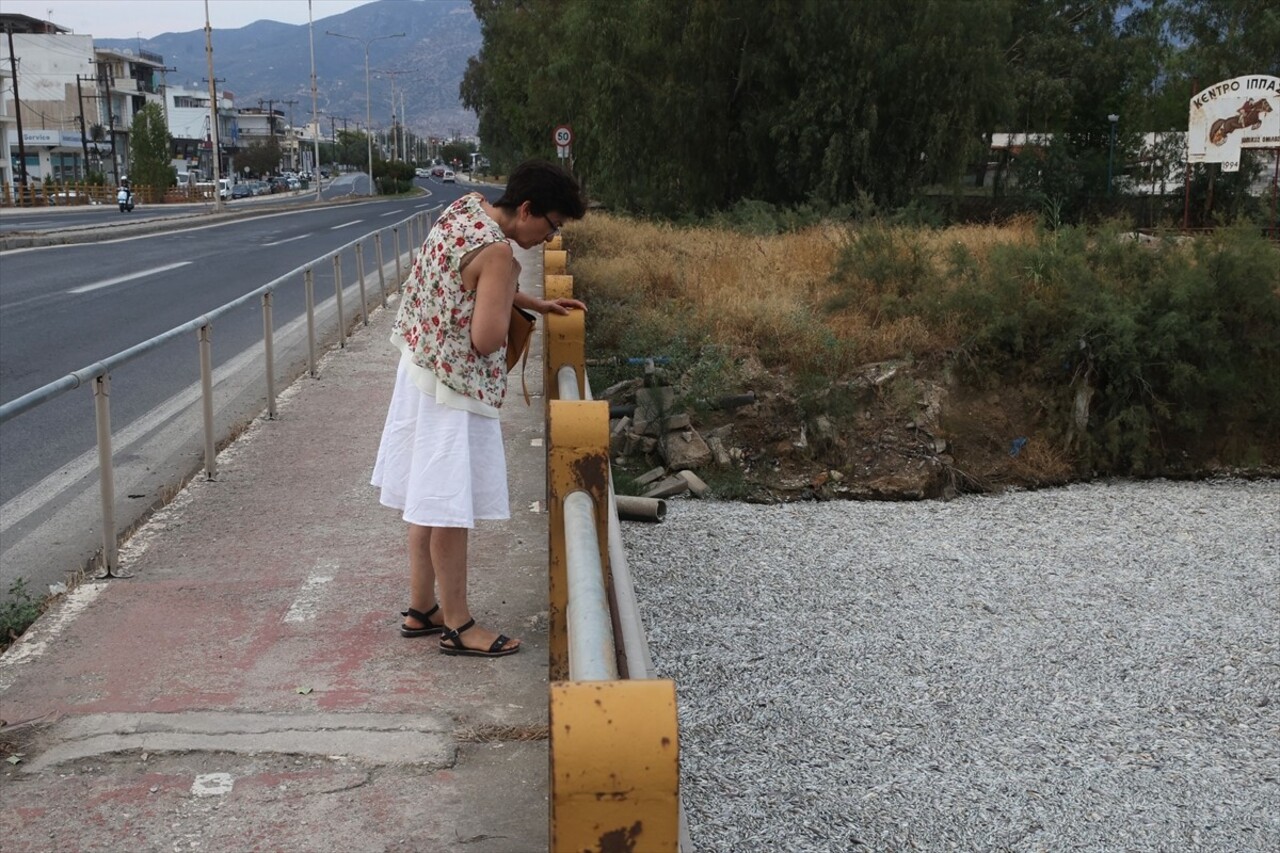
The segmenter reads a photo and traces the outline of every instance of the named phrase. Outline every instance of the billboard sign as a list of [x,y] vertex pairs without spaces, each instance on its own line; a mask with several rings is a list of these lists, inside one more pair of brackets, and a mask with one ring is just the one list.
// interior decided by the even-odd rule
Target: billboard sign
[[1190,99],[1188,146],[1188,161],[1195,163],[1221,163],[1224,171],[1238,171],[1241,151],[1245,148],[1280,148],[1280,77],[1264,75],[1249,75],[1219,82],[1199,92]]

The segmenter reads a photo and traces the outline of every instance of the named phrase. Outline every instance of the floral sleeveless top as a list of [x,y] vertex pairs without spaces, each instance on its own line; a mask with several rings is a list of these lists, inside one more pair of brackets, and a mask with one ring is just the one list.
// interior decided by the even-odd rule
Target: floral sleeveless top
[[461,261],[470,253],[485,246],[507,240],[499,226],[481,207],[482,196],[470,193],[458,199],[446,209],[430,232],[404,285],[401,304],[393,328],[393,339],[398,336],[404,343],[396,342],[416,365],[432,373],[438,381],[459,394],[495,408],[500,407],[506,387],[505,346],[487,356],[478,353],[471,344],[470,329],[475,303],[476,291],[465,291],[462,286]]

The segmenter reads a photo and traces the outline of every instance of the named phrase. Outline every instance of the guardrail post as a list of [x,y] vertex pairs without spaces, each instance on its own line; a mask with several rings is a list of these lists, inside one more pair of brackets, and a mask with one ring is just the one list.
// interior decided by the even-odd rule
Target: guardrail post
[[383,251],[382,247],[381,230],[375,236],[375,242],[377,265],[381,298],[381,303],[383,308],[387,308],[387,295],[385,279]]
[[216,438],[214,430],[213,409],[212,359],[211,350],[211,324],[205,323],[198,330],[202,391],[202,401],[205,441],[205,465],[207,479],[212,480],[216,478],[217,469],[216,454]]
[[304,270],[304,286],[306,301],[306,309],[308,344],[309,375],[313,378],[317,377],[316,343],[314,309],[314,289],[313,272],[310,266]]
[[268,420],[276,420],[277,413],[274,368],[272,305],[274,295],[270,292],[262,294],[263,311],[264,343],[266,370],[266,382],[268,401]]
[[399,228],[393,226],[392,230],[393,232],[395,257],[396,273],[397,289],[401,286],[404,280],[402,272],[400,243],[399,238]]
[[[573,311],[566,315],[551,313],[544,314],[544,393],[547,400],[560,399],[556,375],[563,366],[569,365],[575,368],[578,382],[578,399],[585,399],[585,314],[580,311]],[[548,278],[544,287],[545,297],[549,299],[572,295],[572,276],[554,276]],[[553,286],[552,278],[562,280]],[[563,279],[568,281],[567,288],[562,286]]]
[[335,277],[336,302],[340,348],[344,348],[347,335],[344,316],[342,286],[341,263],[340,254],[335,254],[333,258],[334,273]]
[[366,289],[365,284],[365,276],[363,258],[363,243],[357,243],[355,247],[361,304],[361,313],[364,326],[369,326]]
[[550,687],[549,717],[551,782],[550,849],[555,853],[644,850],[648,853],[677,853],[679,846],[679,750],[675,687],[671,680],[554,683]]
[[118,563],[114,509],[114,485],[110,420],[110,375],[105,373],[95,378],[93,388],[97,433],[97,439],[100,474],[100,493],[101,497],[104,577],[108,578],[117,577],[114,571]]
[[561,275],[565,274],[567,267],[567,251],[556,249],[544,249],[544,275]]
[[553,400],[549,402],[548,483],[549,614],[549,679],[562,680],[568,677],[568,653],[567,618],[568,592],[564,500],[571,492],[584,491],[591,496],[594,507],[601,566],[608,580],[608,543],[609,437],[608,403],[603,401],[567,401]]

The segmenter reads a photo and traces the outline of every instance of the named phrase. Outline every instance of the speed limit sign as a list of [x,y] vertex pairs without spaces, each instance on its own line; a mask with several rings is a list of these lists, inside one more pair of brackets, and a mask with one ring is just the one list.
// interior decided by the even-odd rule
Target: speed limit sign
[[572,129],[567,125],[558,125],[553,132],[553,141],[556,147],[557,156],[563,160],[571,157],[571,145],[573,138]]

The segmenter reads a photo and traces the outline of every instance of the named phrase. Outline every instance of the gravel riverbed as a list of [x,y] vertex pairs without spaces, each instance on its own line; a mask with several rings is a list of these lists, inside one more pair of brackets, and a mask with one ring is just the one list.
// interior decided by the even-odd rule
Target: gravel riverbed
[[1095,482],[1051,490],[913,503],[830,502],[767,506],[674,500],[662,525],[625,524],[624,536],[656,668],[678,684],[683,800],[697,851],[999,850],[1020,851],[1280,851],[1280,482]]

